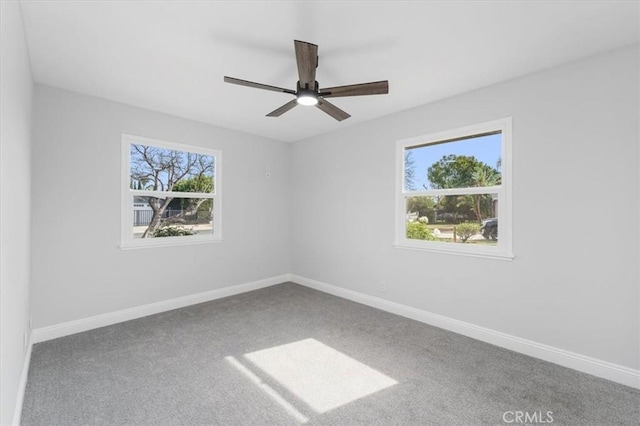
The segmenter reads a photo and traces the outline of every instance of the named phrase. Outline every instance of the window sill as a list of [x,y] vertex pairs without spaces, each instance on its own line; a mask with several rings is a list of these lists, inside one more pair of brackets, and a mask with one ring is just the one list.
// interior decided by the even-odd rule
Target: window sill
[[150,239],[144,243],[130,242],[123,243],[119,245],[120,249],[125,251],[130,250],[146,249],[160,247],[168,247],[201,244],[222,243],[222,238],[215,239],[207,238],[196,238],[194,239],[182,239],[178,241],[174,240],[170,241],[159,241],[154,239]]
[[428,247],[421,245],[413,245],[396,243],[392,246],[397,249],[428,252],[465,256],[470,257],[491,259],[505,261],[512,261],[515,257],[514,253],[468,250],[461,250],[453,248],[443,247],[438,246],[434,247]]

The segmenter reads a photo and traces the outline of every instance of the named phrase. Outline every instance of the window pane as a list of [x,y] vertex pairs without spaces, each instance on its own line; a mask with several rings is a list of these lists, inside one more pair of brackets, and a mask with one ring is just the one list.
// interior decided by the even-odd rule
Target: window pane
[[463,195],[432,197],[433,196],[406,197],[406,221],[405,230],[407,239],[489,245],[497,245],[498,235],[498,221],[497,217],[498,201],[497,194],[490,194]]
[[432,189],[476,187],[482,187],[500,185],[501,181],[501,156],[502,134],[497,133],[480,136],[406,148],[404,154],[404,163],[405,191]]
[[212,213],[214,200],[210,198],[167,198],[141,197],[135,196],[133,200],[133,235],[134,239],[147,238],[156,238],[178,236],[201,235],[213,235],[213,221]]
[[196,153],[168,149],[138,144],[130,144],[130,189],[187,192],[202,192],[207,193],[214,192],[215,170],[215,157]]

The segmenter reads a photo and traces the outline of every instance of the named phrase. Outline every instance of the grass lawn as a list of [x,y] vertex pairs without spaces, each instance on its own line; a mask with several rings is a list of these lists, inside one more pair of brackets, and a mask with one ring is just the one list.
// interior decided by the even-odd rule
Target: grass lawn
[[437,229],[441,230],[439,231],[443,231],[452,232],[453,230],[454,224],[427,224],[428,229],[432,230]]
[[[466,244],[478,245],[495,246],[497,245],[497,241],[485,240],[487,239],[481,238],[483,239],[471,240],[467,240]],[[451,238],[438,238],[438,241],[443,242],[449,242],[453,243],[453,239]],[[456,243],[463,243],[458,239]]]
[[[460,225],[458,224],[434,223],[427,223],[427,228],[432,231],[436,229],[443,233],[453,234],[454,227]],[[496,246],[498,241],[493,241],[482,238],[477,238],[479,239],[468,240],[465,244],[483,245],[490,246]],[[453,238],[438,238],[438,241],[445,242],[453,242]],[[461,243],[459,237],[456,242]]]

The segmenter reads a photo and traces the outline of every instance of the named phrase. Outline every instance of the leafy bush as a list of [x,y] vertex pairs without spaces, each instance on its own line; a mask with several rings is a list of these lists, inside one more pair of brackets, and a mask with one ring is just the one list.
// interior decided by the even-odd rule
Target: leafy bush
[[188,229],[182,226],[166,226],[159,229],[154,232],[153,237],[162,237],[183,236],[187,236],[196,234],[196,232],[191,229]]
[[427,227],[426,223],[417,221],[415,222],[407,222],[406,227],[406,237],[409,239],[413,239],[428,240],[435,241],[437,238],[433,234],[431,230]]
[[472,223],[466,222],[460,224],[456,226],[456,234],[464,244],[467,240],[471,237],[479,233],[480,231],[480,225],[477,223]]

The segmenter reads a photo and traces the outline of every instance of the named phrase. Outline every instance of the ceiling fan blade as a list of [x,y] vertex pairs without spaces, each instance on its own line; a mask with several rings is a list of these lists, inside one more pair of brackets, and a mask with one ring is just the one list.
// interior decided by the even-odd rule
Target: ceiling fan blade
[[316,70],[318,63],[318,46],[314,44],[296,40],[294,40],[296,58],[300,84],[301,87],[311,90],[315,90],[315,80]]
[[292,90],[278,87],[244,80],[226,76],[224,78],[224,82],[250,87],[267,90],[280,92],[287,93],[295,95],[297,93]]
[[278,117],[297,106],[297,99],[294,99],[266,115],[268,117]]
[[316,106],[323,111],[337,120],[342,121],[350,117],[351,115],[332,104],[327,101],[322,99],[318,99],[318,103]]
[[365,95],[388,94],[389,90],[388,81],[382,81],[342,86],[320,89],[320,96],[327,98],[328,97],[335,97],[358,96]]

